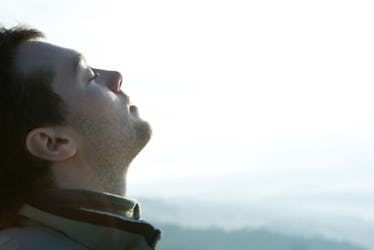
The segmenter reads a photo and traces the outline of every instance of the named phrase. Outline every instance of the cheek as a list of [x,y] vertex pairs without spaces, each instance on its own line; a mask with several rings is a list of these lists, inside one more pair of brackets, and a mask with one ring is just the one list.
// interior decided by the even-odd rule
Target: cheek
[[107,113],[118,112],[125,107],[121,105],[121,101],[120,100],[115,94],[108,92],[103,93],[101,92],[96,92],[92,91],[78,97],[76,102],[77,104],[77,108],[82,111],[87,112],[93,112],[98,114],[103,113]]
[[102,87],[98,86],[93,86],[88,89],[77,91],[72,98],[68,101],[68,107],[70,115],[70,119],[74,124],[78,126],[77,122],[83,119],[87,122],[94,124],[101,123],[105,122],[106,120],[110,121],[115,122],[115,120],[120,120],[123,122],[128,122],[129,116],[128,108],[124,102],[125,101],[112,92]]
[[127,124],[131,123],[129,114],[126,110],[126,108],[118,99],[98,98],[97,99],[84,102],[80,108],[79,115],[87,121],[89,121],[93,126],[100,127],[105,130],[110,129],[117,132],[120,127],[123,129],[128,126]]

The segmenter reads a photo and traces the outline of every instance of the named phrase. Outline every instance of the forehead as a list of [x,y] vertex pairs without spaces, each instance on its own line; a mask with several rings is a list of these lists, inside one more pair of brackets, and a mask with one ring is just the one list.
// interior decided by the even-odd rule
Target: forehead
[[78,63],[78,59],[80,58],[80,53],[74,50],[66,48],[43,42],[35,41],[27,42],[20,45],[16,53],[16,68],[19,73],[26,75],[31,74],[34,72],[45,69],[48,70],[52,70],[57,73],[62,70],[66,70],[70,67],[73,71],[74,64]]

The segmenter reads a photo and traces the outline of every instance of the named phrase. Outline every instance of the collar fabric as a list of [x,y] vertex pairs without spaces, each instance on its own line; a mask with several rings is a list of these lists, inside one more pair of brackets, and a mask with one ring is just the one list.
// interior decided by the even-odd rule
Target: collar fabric
[[140,205],[135,201],[111,194],[94,192],[85,190],[66,190],[54,189],[39,193],[30,198],[20,211],[20,215],[62,233],[69,238],[81,244],[90,249],[98,250],[101,249],[154,249],[158,240],[160,239],[161,232],[150,224],[144,221],[140,220]]

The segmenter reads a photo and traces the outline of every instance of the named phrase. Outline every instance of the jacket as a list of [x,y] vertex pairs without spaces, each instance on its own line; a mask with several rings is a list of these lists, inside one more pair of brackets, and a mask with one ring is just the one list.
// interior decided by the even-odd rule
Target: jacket
[[150,224],[144,221],[140,220],[140,205],[135,201],[105,193],[101,193],[83,190],[64,190],[55,189],[45,191],[34,196],[27,200],[26,204],[20,209],[19,216],[19,226],[5,229],[0,232],[0,249],[12,250],[61,249],[75,249],[79,250],[88,249],[97,250],[106,249],[111,249],[148,250],[155,249],[157,241],[160,239],[161,232]]

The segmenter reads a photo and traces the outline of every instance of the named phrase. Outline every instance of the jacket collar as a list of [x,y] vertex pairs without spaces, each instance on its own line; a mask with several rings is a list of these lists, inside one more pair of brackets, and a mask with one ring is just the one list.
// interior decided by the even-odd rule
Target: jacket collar
[[83,190],[62,190],[54,189],[45,191],[31,197],[20,211],[21,215],[26,217],[31,220],[61,232],[73,240],[91,249],[154,249],[156,244],[160,237],[160,231],[147,222],[140,220],[140,205],[135,201],[114,195]]

